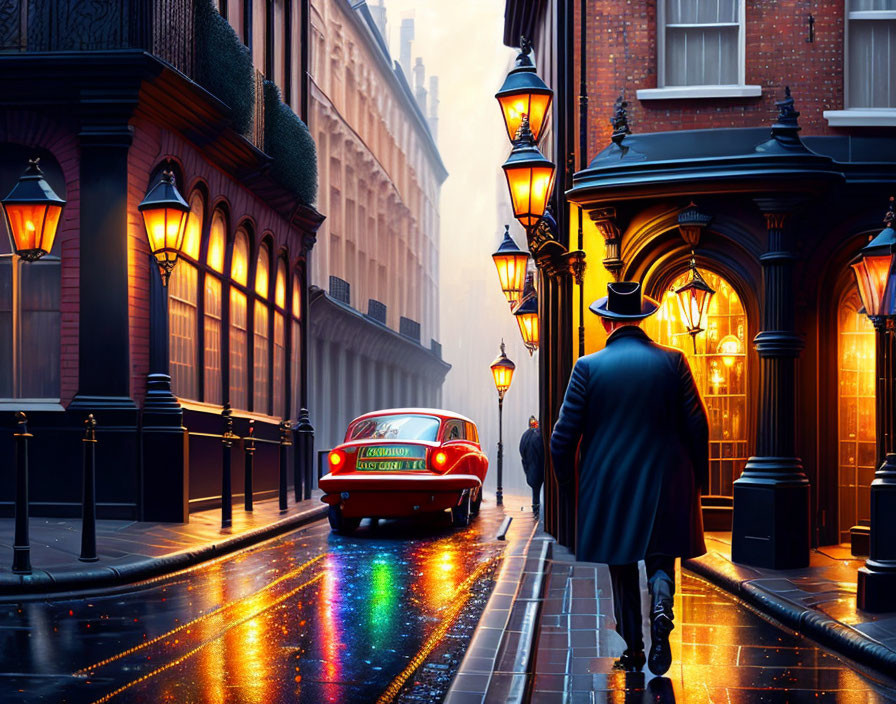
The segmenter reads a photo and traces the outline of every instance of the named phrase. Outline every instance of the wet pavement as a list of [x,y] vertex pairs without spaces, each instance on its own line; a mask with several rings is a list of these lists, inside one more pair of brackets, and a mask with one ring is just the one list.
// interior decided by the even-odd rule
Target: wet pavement
[[166,579],[93,598],[44,600],[0,605],[0,702],[264,702],[365,702],[388,701],[401,690],[394,683],[407,677],[449,622],[461,614],[477,585],[481,598],[481,581],[495,566],[506,544],[494,540],[504,512],[486,503],[479,518],[464,530],[451,529],[448,513],[435,520],[387,521],[372,529],[366,522],[352,537],[331,535],[325,520],[248,550]]

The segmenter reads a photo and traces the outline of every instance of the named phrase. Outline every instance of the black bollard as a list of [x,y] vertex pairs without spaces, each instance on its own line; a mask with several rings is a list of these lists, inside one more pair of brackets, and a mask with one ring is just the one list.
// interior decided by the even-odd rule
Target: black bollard
[[28,489],[28,441],[32,436],[27,429],[27,415],[23,412],[17,412],[15,416],[19,431],[14,434],[16,477],[15,524],[14,551],[12,572],[16,574],[32,574],[30,557],[29,524],[28,513],[29,508]]
[[287,510],[288,505],[287,476],[287,448],[292,444],[290,439],[291,431],[291,424],[289,420],[283,420],[279,426],[280,434],[279,457],[279,508],[281,512]]
[[244,450],[245,458],[244,493],[244,506],[246,512],[253,512],[253,477],[255,446],[254,433],[254,419],[249,419],[248,435],[245,439]]
[[314,429],[310,421],[310,415],[307,409],[301,408],[296,428],[297,442],[296,452],[297,456],[296,462],[302,467],[303,499],[310,500],[313,483],[314,445]]
[[95,434],[96,422],[93,414],[89,414],[84,423],[85,433],[82,439],[83,447],[83,483],[82,506],[82,535],[80,560],[86,562],[98,561],[96,543],[96,506],[95,483],[95,460],[96,438]]
[[224,431],[222,437],[222,484],[221,507],[221,518],[222,528],[230,527],[232,523],[232,500],[231,477],[231,450],[234,438],[232,412],[230,404],[226,403],[222,411],[222,416],[224,420]]

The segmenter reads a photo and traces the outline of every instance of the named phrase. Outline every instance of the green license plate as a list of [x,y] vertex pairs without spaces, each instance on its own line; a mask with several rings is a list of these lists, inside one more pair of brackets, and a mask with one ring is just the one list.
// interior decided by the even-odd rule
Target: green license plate
[[426,470],[425,455],[425,447],[410,445],[388,445],[386,446],[368,446],[360,448],[356,465],[356,471],[383,471]]

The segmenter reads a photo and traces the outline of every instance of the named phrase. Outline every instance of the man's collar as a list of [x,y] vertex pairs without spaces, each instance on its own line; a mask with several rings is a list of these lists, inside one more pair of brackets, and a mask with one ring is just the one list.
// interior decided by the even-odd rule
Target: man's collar
[[618,328],[609,335],[606,341],[607,344],[624,337],[638,337],[648,341],[650,338],[639,326],[631,325],[626,325]]

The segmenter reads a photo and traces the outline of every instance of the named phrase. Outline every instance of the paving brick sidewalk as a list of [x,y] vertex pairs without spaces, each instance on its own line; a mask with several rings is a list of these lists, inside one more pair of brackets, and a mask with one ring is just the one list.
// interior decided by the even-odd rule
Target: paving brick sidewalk
[[221,529],[220,508],[192,513],[188,524],[103,520],[97,520],[97,562],[82,562],[78,559],[81,546],[81,519],[30,518],[30,526],[32,575],[16,575],[11,572],[14,519],[0,519],[0,600],[52,592],[103,589],[177,571],[261,541],[325,516],[327,507],[319,500],[320,492],[315,491],[311,499],[295,503],[290,495],[288,510],[280,513],[278,498],[255,502],[253,512],[245,512],[241,506],[234,505],[232,527]]

